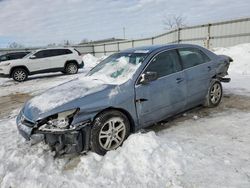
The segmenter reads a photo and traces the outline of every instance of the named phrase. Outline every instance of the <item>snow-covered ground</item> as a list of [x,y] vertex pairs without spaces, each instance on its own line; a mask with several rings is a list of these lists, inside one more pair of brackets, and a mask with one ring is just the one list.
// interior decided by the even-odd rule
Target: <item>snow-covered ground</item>
[[[86,155],[78,156],[66,156],[54,159],[54,154],[42,143],[32,145],[24,140],[17,132],[15,122],[18,109],[14,110],[9,116],[0,120],[0,187],[6,188],[13,187],[127,187],[221,187],[235,187],[250,188],[250,129],[249,125],[250,119],[250,43],[227,48],[221,48],[215,49],[216,53],[230,55],[234,60],[228,72],[233,81],[228,84],[224,84],[226,96],[220,106],[214,109],[196,109],[174,120],[164,124],[155,126],[145,131],[131,135],[125,142],[123,146],[115,151],[108,152],[105,156],[99,156],[91,152]],[[79,74],[71,76],[60,76],[53,74],[46,76],[40,76],[23,83],[15,83],[11,80],[5,79],[0,79],[0,96],[12,94],[17,92],[35,95],[49,88],[70,80],[78,76],[84,76],[86,69]],[[97,59],[89,55],[85,57],[85,61],[91,68]]]

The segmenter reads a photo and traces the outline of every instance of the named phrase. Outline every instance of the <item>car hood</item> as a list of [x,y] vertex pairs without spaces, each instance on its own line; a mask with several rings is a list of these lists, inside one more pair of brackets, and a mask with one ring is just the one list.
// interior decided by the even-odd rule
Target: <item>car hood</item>
[[87,77],[83,77],[85,78],[80,78],[67,82],[56,87],[50,89],[46,91],[40,95],[33,98],[27,102],[22,110],[25,117],[30,120],[35,122],[36,121],[57,113],[77,108],[80,108],[81,110],[90,104],[94,104],[96,106],[100,106],[104,105],[102,101],[110,101],[103,99],[107,98],[112,91],[112,89],[117,86],[105,83],[103,81]]

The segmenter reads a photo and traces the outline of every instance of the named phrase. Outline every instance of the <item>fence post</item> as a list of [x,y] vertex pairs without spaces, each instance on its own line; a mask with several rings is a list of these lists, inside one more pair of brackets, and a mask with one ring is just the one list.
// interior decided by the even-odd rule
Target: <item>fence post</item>
[[92,45],[93,56],[95,56],[95,48],[94,47],[96,46]]
[[106,55],[106,47],[104,42],[103,46],[104,44],[104,55]]
[[180,32],[181,28],[178,28],[177,31],[177,43],[180,43]]
[[117,42],[117,47],[118,53],[120,51],[119,42]]
[[151,38],[152,44],[153,46],[154,44],[154,37]]
[[211,24],[208,24],[207,29],[207,33],[206,46],[209,50],[210,49],[210,45],[211,33],[210,28],[211,30]]
[[132,40],[132,48],[134,48],[134,40]]

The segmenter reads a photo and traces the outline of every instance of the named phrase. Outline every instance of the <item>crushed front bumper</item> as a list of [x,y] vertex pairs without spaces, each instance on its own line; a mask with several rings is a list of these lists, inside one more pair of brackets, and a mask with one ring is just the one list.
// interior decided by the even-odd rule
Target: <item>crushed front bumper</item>
[[87,121],[80,124],[76,129],[66,130],[57,130],[55,131],[51,130],[43,131],[39,130],[36,124],[34,122],[33,126],[31,121],[25,119],[21,111],[16,120],[17,126],[19,132],[26,140],[30,140],[36,135],[43,135],[44,140],[46,144],[50,146],[52,150],[55,150],[57,154],[62,155],[60,154],[78,153],[82,152],[87,151],[89,150],[90,140],[90,121]]

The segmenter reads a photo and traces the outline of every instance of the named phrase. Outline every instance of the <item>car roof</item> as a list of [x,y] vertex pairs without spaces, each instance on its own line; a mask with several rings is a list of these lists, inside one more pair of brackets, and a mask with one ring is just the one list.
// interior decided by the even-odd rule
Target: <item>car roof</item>
[[161,45],[154,45],[138,47],[132,48],[122,51],[120,52],[123,53],[151,53],[156,50],[165,49],[181,48],[186,47],[191,47],[200,48],[200,46],[191,44],[165,44]]
[[49,48],[45,48],[37,49],[37,51],[44,50],[52,50],[65,49],[70,49],[71,50],[75,48],[71,47],[47,47]]

